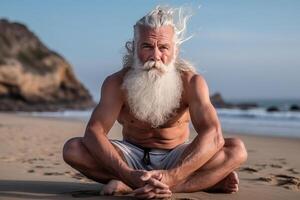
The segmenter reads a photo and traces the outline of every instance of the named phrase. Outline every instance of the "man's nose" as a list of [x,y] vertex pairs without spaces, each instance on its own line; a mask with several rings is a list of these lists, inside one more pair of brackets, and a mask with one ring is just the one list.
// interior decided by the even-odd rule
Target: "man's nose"
[[153,59],[155,61],[160,61],[161,59],[161,53],[158,47],[155,47],[153,50],[152,60]]

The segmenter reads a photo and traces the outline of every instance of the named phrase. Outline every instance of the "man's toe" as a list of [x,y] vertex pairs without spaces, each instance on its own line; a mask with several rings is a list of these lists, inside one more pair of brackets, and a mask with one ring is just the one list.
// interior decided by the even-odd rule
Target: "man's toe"
[[238,184],[230,184],[232,185],[228,185],[228,190],[230,193],[234,193],[238,191],[239,187],[238,188]]

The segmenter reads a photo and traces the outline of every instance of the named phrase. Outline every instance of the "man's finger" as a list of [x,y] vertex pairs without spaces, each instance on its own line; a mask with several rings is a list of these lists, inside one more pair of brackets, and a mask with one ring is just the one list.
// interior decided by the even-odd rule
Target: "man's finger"
[[168,189],[169,187],[169,186],[154,178],[150,178],[147,182],[149,184],[155,187],[157,187],[163,189]]
[[140,177],[142,181],[147,181],[150,177],[151,179],[151,174],[148,172],[146,172]]
[[140,188],[133,190],[133,193],[136,194],[140,194],[147,193],[154,189],[154,187],[148,184],[146,184],[146,185]]
[[168,189],[164,189],[154,188],[151,186],[147,186],[147,188],[145,187],[140,188],[133,191],[134,194],[137,195],[142,195],[146,193],[153,192],[157,194],[171,194],[172,192]]
[[152,177],[158,180],[161,180],[163,175],[162,174],[161,172],[154,172],[153,174],[152,172]]
[[155,192],[157,194],[171,194],[172,192],[168,189],[160,189],[156,188],[151,191]]

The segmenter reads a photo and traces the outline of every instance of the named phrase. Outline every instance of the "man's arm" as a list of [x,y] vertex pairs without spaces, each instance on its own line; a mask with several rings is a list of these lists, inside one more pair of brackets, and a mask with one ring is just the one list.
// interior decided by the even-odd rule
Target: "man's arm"
[[88,150],[100,165],[107,169],[116,179],[123,180],[125,174],[128,174],[129,168],[125,162],[122,159],[113,146],[108,140],[107,135],[117,118],[119,114],[123,104],[123,99],[122,92],[120,88],[120,81],[116,76],[112,75],[105,79],[101,89],[101,98],[99,103],[93,112],[91,117],[88,123],[83,139],[83,143]]
[[199,75],[195,75],[191,78],[188,89],[189,110],[192,122],[195,129],[198,134],[190,145],[188,146],[183,155],[183,160],[173,169],[169,170],[169,173],[174,180],[170,182],[175,182],[180,181],[186,178],[191,174],[202,166],[210,159],[223,147],[224,143],[224,139],[222,135],[221,128],[217,115],[216,111],[210,101],[210,99],[207,85],[204,79]]

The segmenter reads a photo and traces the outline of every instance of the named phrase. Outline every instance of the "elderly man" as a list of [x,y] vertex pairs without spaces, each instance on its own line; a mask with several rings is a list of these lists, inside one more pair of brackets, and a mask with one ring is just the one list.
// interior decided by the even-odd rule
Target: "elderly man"
[[[133,192],[137,198],[161,198],[170,197],[173,192],[216,191],[230,193],[238,191],[238,177],[235,171],[247,158],[247,153],[242,141],[236,138],[223,138],[220,124],[215,110],[210,101],[207,84],[202,76],[196,73],[193,67],[187,62],[179,58],[179,46],[184,40],[183,36],[186,26],[187,18],[181,15],[179,9],[157,7],[137,22],[134,27],[134,41],[125,43],[128,52],[125,56],[123,69],[107,77],[102,85],[100,102],[94,110],[88,123],[84,137],[70,139],[64,146],[63,155],[65,161],[86,176],[98,182],[107,184],[102,189],[102,194],[126,193]],[[123,140],[110,140],[107,135],[116,120],[122,125]],[[189,135],[189,124],[190,120],[198,134],[191,142],[187,142]],[[175,22],[175,13],[179,14],[179,21]]]

